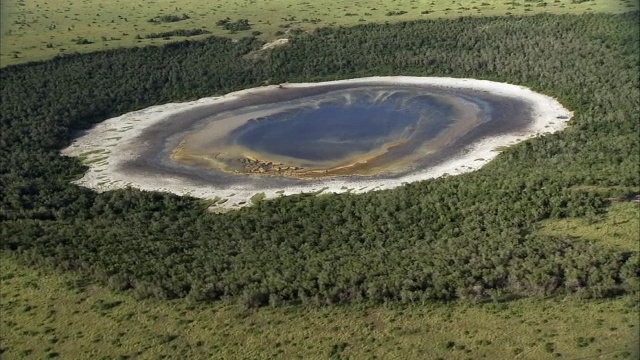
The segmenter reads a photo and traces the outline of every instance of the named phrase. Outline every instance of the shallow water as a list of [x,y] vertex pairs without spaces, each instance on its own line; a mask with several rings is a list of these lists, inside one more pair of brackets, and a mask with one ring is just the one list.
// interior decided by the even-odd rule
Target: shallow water
[[[317,107],[311,106],[282,112],[248,122],[230,133],[230,142],[264,153],[294,158],[308,161],[305,165],[310,166],[313,161],[325,161],[345,158],[355,153],[365,153],[375,150],[386,143],[409,139],[415,136],[418,128],[423,127],[430,138],[436,136],[452,121],[451,111],[446,104],[439,103],[434,97],[422,96],[418,99],[410,99],[417,104],[407,104],[404,94],[396,93],[384,100],[372,99],[363,92],[352,102],[340,101],[328,101],[319,103]],[[439,116],[434,118],[436,112]]]
[[329,92],[283,102],[247,107],[217,114],[186,134],[172,153],[173,160],[184,165],[210,168],[235,173],[252,173],[296,177],[311,177],[355,175],[370,175],[402,170],[415,164],[427,154],[432,153],[487,120],[487,103],[481,99],[467,96],[433,92],[418,88],[387,87],[371,86]]

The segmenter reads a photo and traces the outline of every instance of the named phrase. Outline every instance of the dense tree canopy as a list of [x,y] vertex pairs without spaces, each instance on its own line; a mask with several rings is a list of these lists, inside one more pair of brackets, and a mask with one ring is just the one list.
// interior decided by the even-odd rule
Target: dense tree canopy
[[[606,249],[579,239],[543,237],[532,232],[534,223],[547,218],[595,215],[603,210],[605,194],[587,191],[597,187],[622,195],[640,187],[639,115],[640,111],[638,12],[616,15],[550,16],[479,18],[319,29],[312,33],[295,35],[289,45],[255,56],[262,44],[253,37],[235,41],[221,38],[71,56],[1,69],[0,132],[0,233],[3,251],[17,252],[33,265],[46,264],[81,271],[118,289],[132,289],[138,296],[187,297],[198,300],[238,297],[251,306],[294,301],[321,303],[362,300],[410,301],[503,298],[574,291],[585,296],[603,297],[638,290],[638,254]],[[282,198],[225,214],[208,214],[199,200],[127,189],[99,194],[69,183],[85,171],[79,160],[60,156],[58,151],[69,144],[75,131],[112,116],[164,102],[192,99],[268,83],[333,79],[374,75],[413,75],[470,77],[512,82],[555,97],[576,114],[568,130],[515,145],[478,172],[410,184],[397,189],[357,195],[301,195]]]

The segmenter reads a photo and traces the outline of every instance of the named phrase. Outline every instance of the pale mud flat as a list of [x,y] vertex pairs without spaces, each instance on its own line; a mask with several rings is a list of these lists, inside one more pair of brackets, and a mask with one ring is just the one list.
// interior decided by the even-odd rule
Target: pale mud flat
[[497,156],[500,148],[512,145],[530,138],[563,130],[573,114],[554,99],[521,86],[484,80],[432,77],[398,77],[373,77],[317,83],[286,84],[286,89],[309,88],[321,85],[366,85],[370,83],[394,85],[414,85],[448,89],[481,91],[526,102],[531,108],[531,122],[519,131],[484,137],[470,145],[460,149],[457,155],[434,166],[422,169],[397,177],[382,178],[342,177],[296,182],[284,187],[264,187],[254,184],[230,184],[225,186],[192,181],[176,174],[150,175],[142,171],[126,171],[123,165],[140,156],[140,149],[144,149],[145,143],[142,136],[146,129],[186,110],[225,102],[277,89],[278,85],[243,90],[218,97],[205,98],[190,102],[164,104],[129,113],[100,123],[85,132],[68,147],[62,150],[62,155],[80,157],[89,168],[85,175],[74,183],[99,191],[131,187],[149,191],[160,191],[218,201],[212,208],[221,210],[250,205],[252,196],[262,193],[268,198],[310,192],[335,193],[349,192],[354,193],[394,188],[406,183],[451,175],[456,175],[476,170]]

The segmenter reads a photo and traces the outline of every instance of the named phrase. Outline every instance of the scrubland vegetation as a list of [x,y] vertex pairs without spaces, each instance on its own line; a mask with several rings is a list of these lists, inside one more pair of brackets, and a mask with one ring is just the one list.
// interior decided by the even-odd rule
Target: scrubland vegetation
[[[291,44],[258,59],[245,56],[263,45],[255,37],[237,42],[219,38],[202,41],[64,57],[50,62],[14,67],[2,71],[2,140],[7,155],[2,158],[3,197],[0,210],[5,249],[20,253],[33,264],[55,263],[62,268],[87,272],[116,289],[129,289],[138,296],[208,300],[234,297],[252,307],[284,303],[330,304],[357,301],[398,301],[407,303],[441,300],[469,299],[475,301],[574,292],[584,297],[606,297],[637,291],[638,253],[622,249],[594,247],[586,241],[531,233],[534,224],[543,219],[597,215],[604,210],[606,195],[579,186],[611,187],[613,194],[626,195],[638,191],[638,125],[637,12],[623,15],[540,16],[517,18],[467,18],[458,20],[319,29],[315,33],[294,38]],[[69,143],[74,131],[101,119],[156,103],[195,98],[265,83],[400,73],[488,78],[518,83],[556,97],[576,114],[570,129],[512,147],[481,171],[466,175],[411,184],[395,190],[356,195],[304,195],[259,202],[253,208],[222,214],[206,214],[198,201],[166,194],[147,193],[131,189],[99,194],[68,184],[84,170],[77,160],[59,156],[58,150]]]
[[[270,40],[288,33],[329,26],[349,26],[364,23],[378,23],[425,19],[438,19],[465,16],[526,15],[541,13],[564,14],[603,12],[615,13],[639,9],[638,0],[590,0],[586,1],[566,0],[455,0],[383,0],[346,2],[339,0],[296,1],[292,0],[164,0],[146,1],[104,0],[14,0],[1,2],[0,35],[3,41],[0,50],[0,65],[5,66],[30,61],[47,59],[57,55],[172,42],[182,40],[179,34],[160,37],[153,37],[148,35],[168,32],[205,30],[215,35],[240,38],[257,32],[261,40]],[[235,22],[245,18],[251,26],[229,28],[216,26],[217,22],[228,18]]]
[[243,306],[226,302],[211,304],[188,303],[181,300],[168,301],[152,299],[138,300],[91,285],[91,281],[72,275],[62,275],[49,269],[33,270],[18,264],[15,259],[4,256],[0,258],[2,280],[0,310],[0,348],[4,359],[39,359],[56,357],[62,359],[133,358],[175,358],[208,359],[217,358],[276,359],[367,359],[371,358],[436,359],[535,359],[570,358],[634,359],[638,353],[638,323],[634,297],[627,296],[605,301],[583,300],[574,298],[524,299],[503,303],[468,304],[464,303],[412,305],[387,304],[382,306],[360,305],[322,307],[299,305],[248,310]]
[[[639,12],[621,14],[547,15],[512,17],[470,17],[448,20],[362,25],[350,28],[322,28],[293,36],[289,44],[255,56],[264,43],[252,35],[235,42],[227,37],[76,55],[1,69],[0,132],[0,232],[3,261],[3,311],[12,316],[2,322],[5,350],[12,355],[54,356],[77,351],[133,356],[137,351],[207,357],[256,345],[246,356],[258,358],[293,355],[337,357],[427,353],[447,358],[585,356],[634,357],[630,331],[636,328],[639,275],[638,250],[631,237],[639,208],[630,202],[609,207],[611,197],[627,198],[640,192],[639,55]],[[258,201],[251,207],[222,214],[210,214],[201,200],[127,189],[98,194],[69,183],[85,171],[79,160],[60,156],[58,151],[69,144],[75,131],[107,118],[158,103],[193,99],[262,84],[397,74],[481,78],[515,83],[554,97],[576,113],[568,130],[525,142],[504,150],[498,158],[475,173],[409,184],[401,188],[358,195],[305,195]],[[97,338],[96,330],[77,326],[88,317],[110,324],[108,337]],[[20,290],[30,281],[42,289],[58,289],[61,283],[73,281],[60,296]],[[69,314],[58,302],[80,306]],[[520,339],[510,328],[517,325],[523,328]],[[164,317],[167,326],[147,325]],[[202,337],[215,331],[211,344]],[[140,345],[153,335],[156,343]],[[207,313],[216,320],[205,326]],[[74,350],[73,341],[87,344]]]

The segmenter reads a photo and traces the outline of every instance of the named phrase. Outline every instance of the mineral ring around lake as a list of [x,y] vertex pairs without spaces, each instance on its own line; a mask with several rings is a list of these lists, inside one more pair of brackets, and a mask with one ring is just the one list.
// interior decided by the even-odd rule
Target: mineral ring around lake
[[364,78],[316,83],[273,85],[239,91],[219,97],[204,98],[196,101],[155,106],[107,120],[80,134],[70,146],[62,151],[63,155],[80,157],[90,168],[76,183],[100,191],[129,187],[187,195],[212,200],[212,209],[227,209],[245,205],[260,199],[305,192],[360,192],[392,188],[410,182],[475,170],[494,158],[504,147],[537,136],[562,130],[573,114],[554,99],[521,86],[483,80],[433,77],[397,77]]

